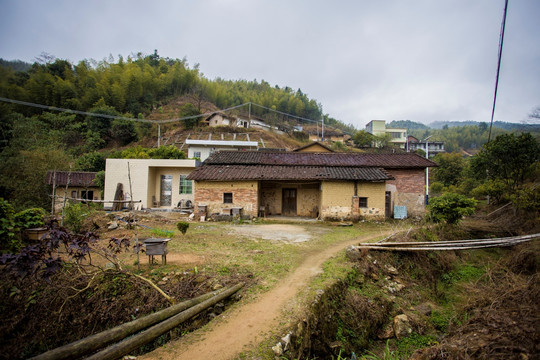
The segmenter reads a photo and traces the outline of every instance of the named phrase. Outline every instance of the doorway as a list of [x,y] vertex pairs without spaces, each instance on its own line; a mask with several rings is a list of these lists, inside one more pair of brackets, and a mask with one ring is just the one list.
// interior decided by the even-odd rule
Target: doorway
[[287,216],[297,216],[297,189],[293,188],[282,188],[282,215]]

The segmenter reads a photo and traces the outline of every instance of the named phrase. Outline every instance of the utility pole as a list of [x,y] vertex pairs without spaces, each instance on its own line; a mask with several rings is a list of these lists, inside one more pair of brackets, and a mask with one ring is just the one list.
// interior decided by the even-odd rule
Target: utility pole
[[324,141],[324,113],[322,116],[321,122],[322,120],[322,131],[321,140]]
[[158,149],[160,147],[160,143],[161,131],[160,123],[158,123],[158,138],[157,145]]
[[[429,167],[426,167],[426,205],[429,205]],[[430,160],[429,159],[429,152],[428,139],[433,136],[431,135],[421,141],[425,141],[426,147],[426,159]]]

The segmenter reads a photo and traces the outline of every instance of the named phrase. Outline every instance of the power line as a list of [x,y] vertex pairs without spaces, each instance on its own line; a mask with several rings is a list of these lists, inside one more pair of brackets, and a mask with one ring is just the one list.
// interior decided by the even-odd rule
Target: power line
[[495,86],[493,102],[492,109],[490,125],[488,139],[488,143],[490,142],[495,110],[497,94],[499,78],[503,47],[505,28],[506,18],[507,14],[508,0],[505,0],[505,4],[500,34],[498,54],[498,64],[497,69]]
[[[111,119],[116,119],[149,123],[161,124],[174,122],[187,120],[202,117],[208,116],[216,112],[215,111],[197,115],[184,117],[180,118],[161,120],[142,119],[134,118],[95,113],[63,108],[33,103],[17,100],[0,97],[0,101],[6,102],[49,110],[57,111],[76,114]],[[224,112],[229,111],[243,106],[248,105],[248,103],[244,103],[236,106],[221,110],[219,111]]]
[[258,107],[277,113],[290,117],[295,118],[301,120],[307,121],[315,123],[318,123],[318,121],[316,120],[309,119],[294,115],[283,112],[261,105],[253,103],[249,103],[251,104],[257,107]]
[[112,115],[95,113],[45,105],[7,98],[0,97],[0,101],[26,106],[41,108],[47,110],[57,111],[75,114],[112,119],[116,119],[148,123],[163,124],[187,120],[209,116],[217,112],[225,112],[249,105],[252,105],[261,108],[293,118],[314,123],[318,123],[317,120],[310,119],[279,111],[265,106],[250,102],[245,103],[221,110],[208,112],[202,114],[178,118],[159,120],[132,118]]
[[103,114],[93,113],[76,110],[69,109],[56,107],[33,103],[17,100],[0,97],[0,101],[12,103],[27,106],[62,112],[99,117],[111,119],[118,119],[123,120],[143,122],[149,123],[153,123],[156,121],[152,120],[144,119],[130,118],[118,116]]

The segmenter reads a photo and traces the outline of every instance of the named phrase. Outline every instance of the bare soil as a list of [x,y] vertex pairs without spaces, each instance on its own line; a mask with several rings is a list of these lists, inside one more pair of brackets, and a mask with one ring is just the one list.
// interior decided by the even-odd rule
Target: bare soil
[[[286,224],[266,224],[262,225],[246,225],[230,227],[230,230],[235,233],[246,236],[250,238],[261,239],[275,241],[282,241],[292,243],[296,243],[305,242],[311,240],[316,234],[312,232],[308,232],[304,227],[296,225]],[[319,234],[324,231],[319,230]]]
[[[382,235],[378,233],[351,240],[335,243],[321,251],[307,253],[301,265],[275,287],[252,302],[232,309],[219,320],[209,324],[207,328],[198,330],[192,333],[140,357],[142,359],[190,359],[232,359],[237,357],[241,352],[248,351],[270,336],[271,332],[279,328],[285,310],[312,278],[322,271],[322,263],[350,245],[368,241]],[[293,225],[279,225],[283,231],[292,231],[303,233]],[[277,226],[270,225],[271,233],[275,233]]]

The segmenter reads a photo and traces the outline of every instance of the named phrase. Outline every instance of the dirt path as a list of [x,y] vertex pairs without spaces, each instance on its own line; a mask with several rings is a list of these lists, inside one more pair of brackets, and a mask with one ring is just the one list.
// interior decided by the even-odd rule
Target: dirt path
[[201,334],[197,331],[186,339],[182,338],[141,357],[141,359],[177,360],[216,359],[234,359],[240,352],[248,350],[267,338],[269,332],[279,327],[282,311],[290,300],[294,299],[297,295],[321,269],[323,263],[348,246],[379,237],[384,234],[378,233],[351,240],[335,243],[324,250],[308,254],[301,265],[275,287],[252,302],[223,314],[221,321],[213,323]]

